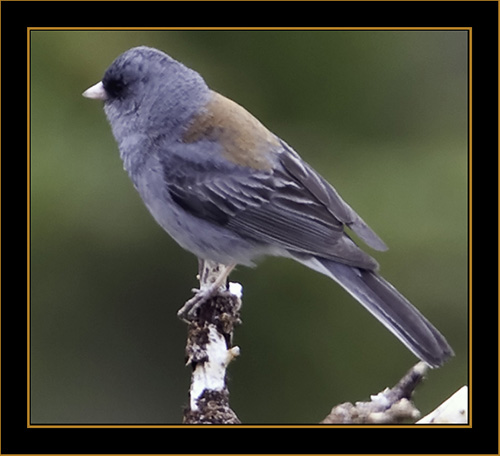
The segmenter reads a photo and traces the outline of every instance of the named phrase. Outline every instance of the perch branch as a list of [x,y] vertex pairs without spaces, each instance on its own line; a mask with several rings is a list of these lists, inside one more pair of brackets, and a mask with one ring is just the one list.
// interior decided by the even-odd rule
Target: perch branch
[[[186,365],[190,365],[192,369],[189,406],[184,411],[183,424],[240,424],[239,419],[229,405],[229,393],[226,380],[226,369],[228,365],[239,353],[239,348],[232,345],[233,331],[235,326],[241,323],[240,317],[241,301],[241,288],[239,284],[231,283],[228,290],[221,288],[198,307],[187,321],[188,327],[188,333],[186,351]],[[200,270],[200,289],[206,289],[214,283],[214,279],[220,272],[220,264],[205,262]]]

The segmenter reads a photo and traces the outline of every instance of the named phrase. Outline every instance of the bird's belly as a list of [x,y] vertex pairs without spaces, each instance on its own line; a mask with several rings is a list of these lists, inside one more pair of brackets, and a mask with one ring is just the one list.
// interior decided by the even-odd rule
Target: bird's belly
[[234,232],[212,222],[193,216],[173,201],[160,174],[153,169],[149,169],[134,180],[134,184],[149,211],[160,226],[182,247],[200,258],[207,259],[227,265],[234,263],[249,266],[254,266],[254,260],[263,255],[277,255],[270,246],[241,236]]

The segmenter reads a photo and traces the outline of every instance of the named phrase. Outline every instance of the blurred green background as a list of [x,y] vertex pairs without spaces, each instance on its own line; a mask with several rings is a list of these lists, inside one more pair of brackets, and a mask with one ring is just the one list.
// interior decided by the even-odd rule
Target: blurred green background
[[[445,334],[457,355],[441,369],[430,372],[426,383],[417,391],[416,404],[425,414],[467,382],[467,33],[463,31],[31,31],[31,423],[110,423],[158,424],[179,423],[188,398],[190,370],[184,366],[185,325],[175,317],[177,309],[190,297],[197,270],[196,258],[179,247],[155,224],[126,175],[100,103],[82,98],[82,91],[99,81],[110,62],[126,49],[141,44],[157,47],[201,73],[211,87],[243,105],[326,177],[391,248],[387,253],[373,252],[384,276],[404,294]],[[235,343],[241,347],[241,356],[229,366],[231,405],[244,423],[318,423],[337,402],[364,400],[395,382],[418,360],[343,290],[327,278],[287,259],[267,259],[255,269],[239,268],[230,278],[244,284],[243,324],[235,333]]]

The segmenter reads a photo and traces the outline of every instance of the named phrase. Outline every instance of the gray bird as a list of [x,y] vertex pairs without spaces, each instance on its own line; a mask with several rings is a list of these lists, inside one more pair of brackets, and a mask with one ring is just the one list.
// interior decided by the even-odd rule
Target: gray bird
[[104,109],[117,142],[124,166],[145,204],[157,222],[180,245],[203,261],[217,262],[223,265],[219,279],[208,289],[202,290],[180,310],[183,316],[192,315],[200,305],[224,283],[235,265],[253,266],[260,257],[271,255],[291,258],[331,278],[338,283],[392,332],[419,358],[434,368],[441,365],[454,353],[445,338],[414,306],[377,272],[378,264],[372,257],[360,249],[345,231],[346,226],[369,246],[376,250],[387,250],[385,244],[325,179],[314,170],[286,143],[271,132],[241,106],[210,89],[200,75],[159,50],[137,46],[120,55],[105,72],[102,81],[85,91],[84,96],[104,101]]

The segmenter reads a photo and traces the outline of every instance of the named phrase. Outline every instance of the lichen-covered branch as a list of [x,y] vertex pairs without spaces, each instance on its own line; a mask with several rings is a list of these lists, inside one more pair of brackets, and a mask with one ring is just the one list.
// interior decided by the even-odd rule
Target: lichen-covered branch
[[[415,388],[422,382],[429,368],[424,362],[419,362],[409,370],[393,388],[387,388],[376,395],[371,396],[369,402],[344,403],[334,407],[329,414],[321,423],[326,424],[386,424],[413,423],[420,417],[420,413],[411,400]],[[465,385],[431,413],[415,423],[418,424],[443,423],[452,424],[466,424],[468,417],[468,391]]]
[[[241,323],[240,317],[241,301],[241,285],[231,283],[228,290],[220,289],[198,307],[195,313],[186,321],[188,325],[188,333],[186,351],[186,364],[191,366],[192,371],[189,406],[184,410],[183,424],[240,424],[239,419],[229,405],[229,392],[226,381],[226,369],[228,365],[239,353],[239,348],[232,345],[234,327]],[[201,288],[209,286],[211,282],[211,275],[200,271],[200,280]]]
[[410,423],[415,421],[421,414],[411,401],[412,394],[416,387],[423,379],[428,369],[427,363],[419,362],[411,369],[405,375],[393,388],[387,388],[376,395],[371,396],[371,401],[367,402],[344,403],[334,407],[326,418],[320,423],[325,424],[363,424],[376,423],[381,424]]

